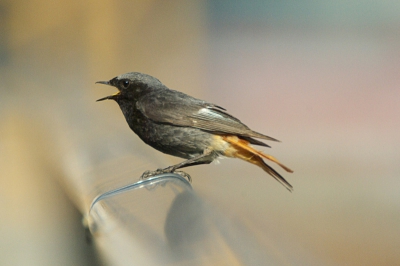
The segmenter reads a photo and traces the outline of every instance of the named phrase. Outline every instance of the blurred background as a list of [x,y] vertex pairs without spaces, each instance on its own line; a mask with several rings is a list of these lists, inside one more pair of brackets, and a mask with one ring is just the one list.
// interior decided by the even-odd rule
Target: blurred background
[[[83,1],[1,0],[0,5],[0,209],[0,265],[95,265],[102,263],[113,265],[112,259],[103,259],[96,245],[87,245],[81,218],[88,210],[90,202],[100,193],[137,180],[139,174],[148,168],[165,167],[181,160],[160,153],[142,143],[128,127],[117,105],[112,102],[95,103],[95,100],[116,92],[112,88],[93,84],[126,72],[137,71],[155,76],[169,87],[222,106],[253,129],[281,140],[266,151],[294,170],[293,174],[285,173],[276,167],[295,188],[291,194],[260,169],[237,160],[222,160],[219,165],[199,166],[187,169],[193,179],[193,188],[198,198],[235,224],[239,222],[248,238],[244,243],[257,243],[253,246],[244,245],[239,238],[223,252],[226,260],[210,260],[213,264],[230,265],[252,264],[237,250],[268,250],[277,265],[400,265],[400,229],[400,1],[386,0],[292,1],[151,1]],[[194,256],[189,262],[200,260]]]

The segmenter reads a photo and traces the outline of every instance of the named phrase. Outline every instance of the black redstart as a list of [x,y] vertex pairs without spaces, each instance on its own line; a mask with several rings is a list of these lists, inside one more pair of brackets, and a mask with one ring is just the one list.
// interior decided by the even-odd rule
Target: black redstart
[[[273,157],[253,148],[250,144],[271,147],[255,138],[276,141],[278,140],[252,130],[236,118],[227,113],[225,109],[219,106],[168,88],[157,79],[149,75],[136,72],[130,72],[116,77],[108,81],[95,82],[116,87],[118,92],[110,96],[102,98],[96,101],[113,100],[117,102],[124,115],[129,126],[145,143],[164,153],[183,158],[187,160],[175,165],[154,171],[147,171],[143,174],[142,178],[157,174],[171,172],[184,167],[210,163],[219,156],[238,158],[259,166],[283,185],[290,191],[294,188],[277,172],[263,161],[263,158],[275,162],[288,172],[294,172]],[[184,173],[189,178],[191,177]]]

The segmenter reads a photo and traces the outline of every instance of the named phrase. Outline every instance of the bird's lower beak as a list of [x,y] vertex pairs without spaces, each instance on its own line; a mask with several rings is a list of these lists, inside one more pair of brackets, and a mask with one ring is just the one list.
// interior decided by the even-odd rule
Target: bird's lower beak
[[101,98],[96,101],[99,102],[97,101],[109,100],[115,100],[120,94],[120,92],[118,92],[112,95]]

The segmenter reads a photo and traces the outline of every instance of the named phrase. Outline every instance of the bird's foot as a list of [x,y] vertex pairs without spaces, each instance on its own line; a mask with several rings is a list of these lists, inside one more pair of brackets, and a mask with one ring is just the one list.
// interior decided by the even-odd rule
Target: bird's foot
[[157,175],[167,173],[175,173],[185,178],[191,183],[192,179],[190,175],[185,172],[181,171],[175,171],[175,168],[171,167],[169,167],[162,169],[158,169],[154,171],[150,171],[150,170],[144,172],[140,178],[142,180]]

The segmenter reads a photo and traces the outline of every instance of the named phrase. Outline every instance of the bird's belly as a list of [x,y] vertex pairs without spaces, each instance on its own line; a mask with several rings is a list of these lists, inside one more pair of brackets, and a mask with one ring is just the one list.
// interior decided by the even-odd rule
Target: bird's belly
[[165,124],[160,124],[149,121],[146,125],[139,128],[134,128],[135,133],[147,144],[164,153],[183,158],[188,159],[201,154],[208,148],[211,146],[214,139],[212,134],[195,128],[185,127],[181,127]]

